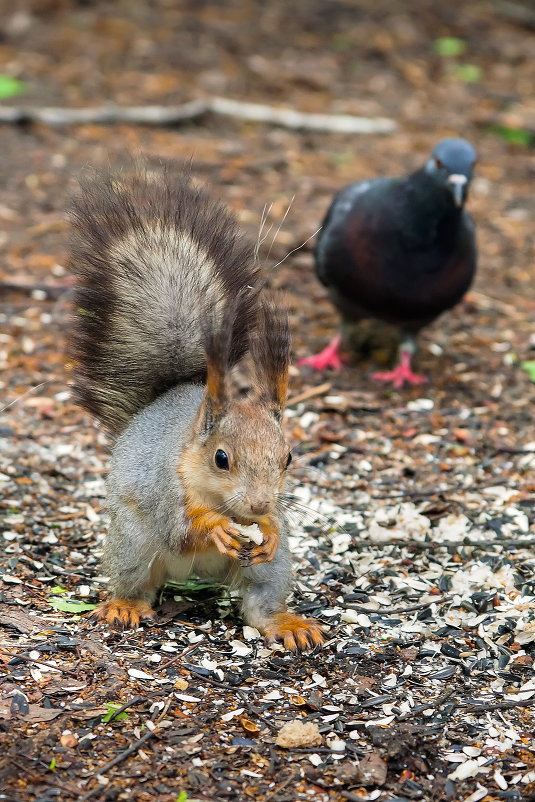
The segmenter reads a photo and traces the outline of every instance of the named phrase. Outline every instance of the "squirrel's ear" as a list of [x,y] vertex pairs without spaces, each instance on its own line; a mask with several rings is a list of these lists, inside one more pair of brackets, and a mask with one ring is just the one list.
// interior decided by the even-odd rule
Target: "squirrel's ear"
[[288,387],[288,378],[291,344],[287,312],[284,308],[270,300],[262,299],[259,308],[257,318],[257,326],[251,338],[250,348],[258,383],[257,391],[259,399],[275,407],[276,412],[281,413],[286,403]]

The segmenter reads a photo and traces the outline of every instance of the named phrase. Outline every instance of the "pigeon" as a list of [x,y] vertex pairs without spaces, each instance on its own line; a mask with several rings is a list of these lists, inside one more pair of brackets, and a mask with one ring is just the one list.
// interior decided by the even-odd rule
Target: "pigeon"
[[[400,333],[397,365],[391,371],[372,374],[374,379],[391,383],[396,388],[426,382],[426,377],[412,372],[411,364],[420,330],[460,301],[471,285],[476,267],[476,248],[474,223],[464,208],[476,161],[476,151],[469,142],[460,138],[447,138],[437,143],[426,165],[404,178],[380,178],[351,184],[336,195],[329,209],[318,237],[315,253],[316,272],[319,279],[328,289],[332,301],[342,317],[341,332],[347,332],[359,322],[371,318],[395,327]],[[341,351],[347,337],[339,332],[323,351],[299,361],[316,369],[341,369],[344,360]]]

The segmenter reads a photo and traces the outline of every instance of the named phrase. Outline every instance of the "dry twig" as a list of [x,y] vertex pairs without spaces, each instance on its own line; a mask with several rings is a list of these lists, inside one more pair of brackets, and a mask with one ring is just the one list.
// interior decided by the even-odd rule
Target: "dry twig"
[[339,133],[368,134],[390,134],[396,129],[396,123],[391,119],[360,117],[345,114],[335,115],[310,113],[217,97],[194,100],[179,106],[141,106],[125,107],[110,105],[92,108],[27,107],[0,107],[0,123],[42,123],[54,127],[78,124],[102,124],[125,123],[148,125],[175,125],[202,117],[209,113],[257,122],[277,125],[288,128]]
[[147,697],[140,696],[136,696],[126,702],[112,713],[107,719],[107,723],[109,723],[116,719],[118,716],[129,708],[140,703],[148,701]]
[[[156,737],[157,734],[155,730],[150,730],[129,747],[103,766],[95,770],[89,779],[95,776],[101,776],[139,750],[143,744],[153,737]],[[104,790],[101,785],[97,785],[82,796],[80,796],[78,802],[84,802],[100,791]]]
[[499,702],[464,704],[455,705],[461,707],[466,712],[470,713],[489,712],[500,710],[504,710],[513,709],[517,707],[529,707],[535,705],[535,696],[534,698],[522,700],[504,700]]
[[79,672],[67,669],[61,668],[48,662],[38,659],[34,659],[22,654],[10,654],[6,652],[1,652],[5,656],[10,657],[10,659],[15,659],[34,664],[43,666],[62,674],[66,674],[75,677],[79,679]]
[[332,385],[328,382],[317,386],[313,386],[302,392],[288,399],[287,406],[294,406],[302,402],[326,393],[330,391]]
[[160,670],[165,669],[175,663],[181,658],[187,654],[192,652],[200,646],[196,643],[191,645],[185,649],[181,652],[165,661],[157,667]]
[[347,607],[358,612],[369,614],[383,613],[391,615],[392,614],[401,614],[408,613],[425,609],[434,604],[441,604],[449,601],[453,598],[452,594],[444,597],[434,599],[426,602],[404,607],[392,608],[388,608],[386,607],[375,610],[363,606],[346,604]]

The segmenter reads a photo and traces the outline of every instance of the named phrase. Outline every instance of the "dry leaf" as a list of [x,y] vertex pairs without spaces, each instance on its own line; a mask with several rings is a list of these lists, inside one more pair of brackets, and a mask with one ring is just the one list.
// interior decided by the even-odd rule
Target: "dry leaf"
[[368,752],[358,764],[360,779],[363,785],[367,786],[376,785],[383,785],[386,780],[387,774],[387,762],[380,756],[378,752]]
[[360,675],[355,675],[353,678],[356,684],[355,687],[355,691],[357,695],[361,695],[366,694],[367,691],[373,689],[377,684],[377,678]]
[[259,727],[256,723],[249,720],[245,718],[240,718],[239,720],[242,727],[248,732],[252,733],[256,733],[260,731]]
[[23,634],[27,634],[30,633],[38,627],[39,622],[37,618],[33,618],[21,610],[14,609],[0,613],[0,624],[9,628],[14,629]]
[[13,714],[9,700],[0,704],[0,720],[8,720],[12,718],[16,718],[30,723],[38,723],[52,720],[63,713],[65,711],[52,708],[45,708],[35,704],[29,704],[29,713],[16,715]]

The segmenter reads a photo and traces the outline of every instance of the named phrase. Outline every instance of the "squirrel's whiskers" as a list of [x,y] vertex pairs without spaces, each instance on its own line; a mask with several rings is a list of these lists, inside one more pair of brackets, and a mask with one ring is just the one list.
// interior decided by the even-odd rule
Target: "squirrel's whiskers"
[[6,411],[12,407],[20,403],[26,398],[34,393],[40,389],[57,380],[55,379],[50,379],[42,382],[30,388],[18,396],[10,402],[4,406],[0,408],[0,415]]
[[269,263],[269,259],[274,245],[277,238],[288,215],[295,199],[295,193],[290,200],[285,212],[281,220],[273,237],[267,254],[265,260],[265,264]]
[[[301,519],[307,520],[312,524],[317,525],[318,519],[323,519],[324,524],[317,527],[321,533],[325,534],[332,530],[341,533],[347,533],[344,527],[340,524],[338,524],[326,515],[298,501],[292,497],[287,495],[279,498],[277,502],[281,509],[292,512]],[[302,520],[297,517],[298,522],[302,524]]]
[[320,226],[317,230],[300,244],[288,252],[284,257],[284,258],[274,265],[271,269],[274,270],[282,264],[292,255],[298,251],[302,248],[318,234],[321,230],[322,226]]
[[254,262],[256,265],[258,261],[259,251],[261,246],[264,242],[269,234],[273,226],[272,223],[264,236],[262,236],[263,232],[264,225],[266,224],[267,218],[270,212],[273,205],[272,202],[268,208],[267,203],[264,205],[260,221],[259,230],[254,250]]

